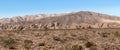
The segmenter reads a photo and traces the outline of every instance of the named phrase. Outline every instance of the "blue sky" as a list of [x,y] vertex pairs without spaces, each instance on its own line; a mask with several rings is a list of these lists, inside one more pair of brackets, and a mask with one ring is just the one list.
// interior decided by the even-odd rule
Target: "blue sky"
[[30,15],[35,14],[39,14],[43,13],[41,14],[46,13],[44,14],[59,13],[71,12],[76,11],[90,11],[102,13],[107,14],[118,16],[120,16],[120,0],[0,0],[0,18],[8,18],[16,16]]

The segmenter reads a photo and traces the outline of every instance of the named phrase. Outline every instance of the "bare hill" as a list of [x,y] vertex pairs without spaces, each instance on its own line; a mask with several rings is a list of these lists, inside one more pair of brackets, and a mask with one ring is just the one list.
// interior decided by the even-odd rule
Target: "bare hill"
[[16,29],[20,27],[21,28],[22,26],[22,29],[26,29],[27,26],[27,29],[74,29],[78,28],[76,29],[85,28],[119,28],[120,26],[119,27],[120,21],[120,17],[107,15],[106,14],[102,14],[93,12],[85,11],[81,11],[79,12],[66,13],[62,14],[47,14],[31,15],[27,15],[22,17],[20,16],[15,17],[11,18],[6,18],[0,19],[1,27],[1,29],[6,29],[10,28],[8,29],[13,29],[13,25],[15,28]]

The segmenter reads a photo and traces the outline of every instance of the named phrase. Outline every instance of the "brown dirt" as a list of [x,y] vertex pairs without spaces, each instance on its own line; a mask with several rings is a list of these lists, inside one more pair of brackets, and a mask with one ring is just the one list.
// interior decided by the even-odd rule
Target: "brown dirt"
[[120,29],[77,29],[79,30],[75,29],[77,30],[26,30],[18,31],[20,30],[4,31],[0,31],[0,50],[120,50],[120,31],[119,31]]

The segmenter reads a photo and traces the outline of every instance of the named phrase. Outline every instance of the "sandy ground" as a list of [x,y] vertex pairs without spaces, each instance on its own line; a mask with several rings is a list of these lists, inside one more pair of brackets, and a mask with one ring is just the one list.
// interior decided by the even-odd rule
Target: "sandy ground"
[[0,50],[120,50],[120,31],[119,31],[120,29],[81,29],[77,30],[43,30],[45,31],[37,30],[30,30],[19,31],[17,30],[11,31],[3,30],[5,31],[0,31]]

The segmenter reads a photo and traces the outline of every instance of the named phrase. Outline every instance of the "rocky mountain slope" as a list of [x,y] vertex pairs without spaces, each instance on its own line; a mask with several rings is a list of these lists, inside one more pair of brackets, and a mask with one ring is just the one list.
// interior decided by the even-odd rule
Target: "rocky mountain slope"
[[97,13],[93,12],[85,11],[81,11],[79,12],[66,13],[62,14],[45,14],[31,15],[27,15],[22,17],[20,16],[15,17],[11,18],[6,18],[0,19],[0,26],[1,30],[5,30],[8,29],[6,30],[17,29],[23,30],[30,29],[78,29],[93,28],[120,28],[120,17],[112,16],[104,14]]

